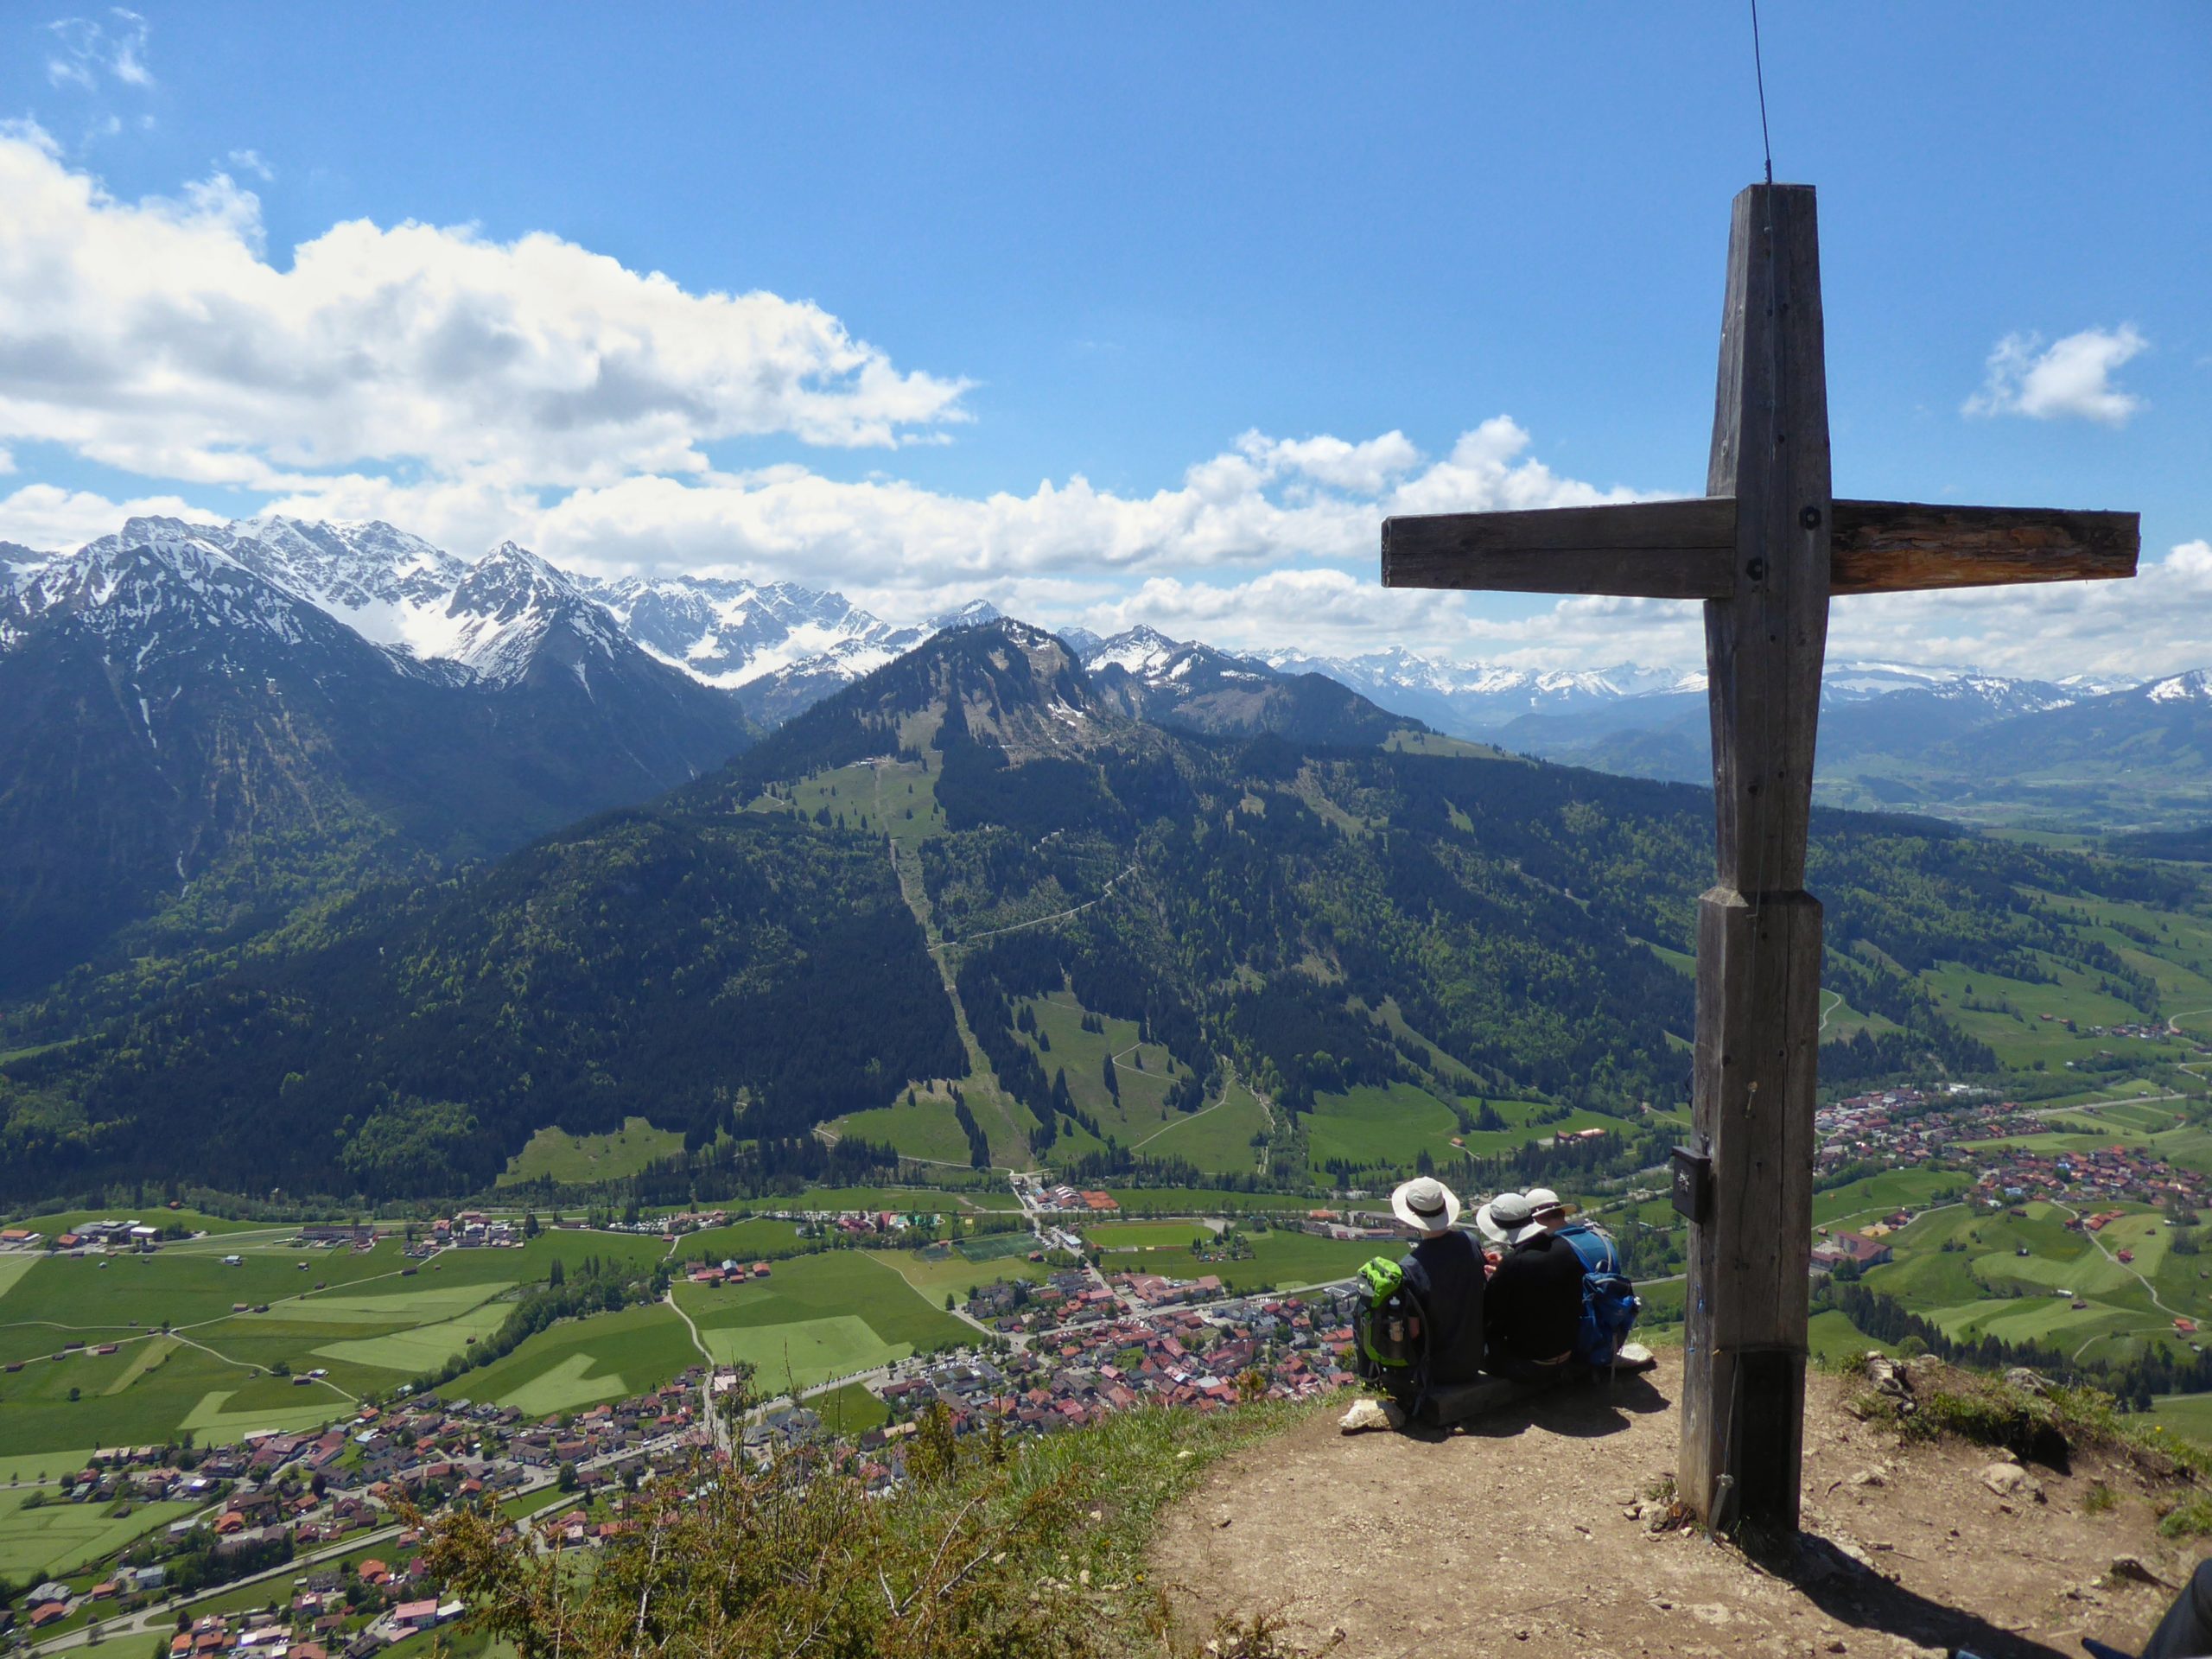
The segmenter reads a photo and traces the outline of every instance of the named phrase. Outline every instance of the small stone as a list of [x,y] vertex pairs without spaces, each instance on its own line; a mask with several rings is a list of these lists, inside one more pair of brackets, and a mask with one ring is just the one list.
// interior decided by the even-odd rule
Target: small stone
[[1346,1434],[1383,1429],[1395,1429],[1402,1426],[1404,1420],[1402,1410],[1394,1402],[1363,1398],[1355,1402],[1340,1421],[1340,1432]]
[[1986,1488],[1999,1497],[2010,1497],[2021,1492],[2029,1478],[2024,1469],[2016,1463],[1999,1461],[1988,1465],[1980,1471],[1979,1478]]
[[2114,1581],[2138,1583],[2162,1587],[2171,1587],[2159,1577],[2138,1556],[2127,1554],[2115,1557],[2108,1570],[2108,1577]]
[[1847,1484],[1856,1486],[1867,1487],[1881,1487],[1886,1484],[1883,1472],[1876,1469],[1863,1469],[1854,1472],[1847,1478]]

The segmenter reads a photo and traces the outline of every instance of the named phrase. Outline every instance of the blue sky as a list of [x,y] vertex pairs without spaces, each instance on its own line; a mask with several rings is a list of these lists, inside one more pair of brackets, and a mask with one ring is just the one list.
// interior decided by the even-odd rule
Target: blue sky
[[[0,230],[0,537],[60,546],[111,528],[134,506],[384,517],[470,556],[507,535],[581,568],[726,570],[836,586],[893,615],[982,593],[1044,621],[1153,622],[1230,645],[1294,644],[1555,664],[1695,658],[1695,618],[1681,607],[1385,594],[1374,588],[1374,524],[1389,509],[1532,505],[1702,487],[1728,198],[1760,169],[1747,15],[1741,6],[1033,8],[1027,16],[902,7],[238,7],[10,8],[0,107],[11,112]],[[1835,480],[1844,494],[2140,508],[2150,569],[2133,590],[1918,598],[1840,607],[1837,649],[2045,673],[2212,661],[2212,12],[2201,6],[1819,6],[1770,0],[1763,13],[1777,175],[1821,188]]]

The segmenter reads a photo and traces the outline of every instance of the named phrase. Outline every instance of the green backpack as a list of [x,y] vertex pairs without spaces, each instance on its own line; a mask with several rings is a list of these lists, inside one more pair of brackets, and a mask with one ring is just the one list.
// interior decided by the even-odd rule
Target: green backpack
[[1354,1277],[1365,1296],[1354,1318],[1355,1370],[1358,1375],[1370,1379],[1405,1373],[1418,1365],[1425,1355],[1424,1321],[1420,1300],[1407,1281],[1402,1262],[1378,1255],[1361,1267]]

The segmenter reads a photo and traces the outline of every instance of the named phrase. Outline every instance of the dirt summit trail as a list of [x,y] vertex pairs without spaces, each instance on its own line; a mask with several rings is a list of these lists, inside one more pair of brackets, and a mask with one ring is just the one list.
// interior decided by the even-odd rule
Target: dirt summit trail
[[1218,1616],[1274,1615],[1293,1649],[1355,1659],[1449,1655],[1454,1659],[1630,1659],[1630,1656],[1943,1656],[1961,1646],[1992,1659],[2077,1659],[2084,1635],[2134,1652],[2202,1554],[2201,1541],[2162,1539],[2157,1503],[2177,1495],[2158,1468],[2122,1451],[2075,1450],[2064,1471],[1970,1444],[1902,1442],[1893,1428],[1853,1419],[1843,1402],[1865,1385],[1820,1373],[1808,1379],[1802,1547],[1782,1577],[1690,1529],[1659,1530],[1677,1452],[1679,1351],[1666,1351],[1655,1374],[1545,1400],[1521,1400],[1447,1434],[1339,1433],[1334,1411],[1225,1461],[1168,1516],[1152,1558],[1179,1622],[1202,1637]]

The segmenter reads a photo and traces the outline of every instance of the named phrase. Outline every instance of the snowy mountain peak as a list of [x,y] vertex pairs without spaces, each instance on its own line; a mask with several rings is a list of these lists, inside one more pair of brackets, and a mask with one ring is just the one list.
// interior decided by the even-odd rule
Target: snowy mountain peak
[[2176,703],[2202,702],[2212,702],[2212,670],[2199,669],[2162,680],[2150,686],[2145,693],[2148,701],[2163,703]]
[[1139,625],[1103,640],[1085,656],[1086,667],[1117,666],[1141,678],[1151,678],[1164,671],[1181,644],[1147,625]]
[[190,657],[222,671],[252,672],[263,650],[294,648],[331,627],[307,600],[264,576],[237,556],[236,539],[227,529],[159,517],[130,518],[118,532],[95,540],[72,554],[48,558],[22,570],[13,588],[6,626],[0,628],[0,649],[8,648],[41,622],[67,626],[98,639],[106,660],[134,676],[172,657]]
[[976,600],[931,619],[929,626],[931,632],[938,632],[981,626],[1002,620],[1004,614],[988,601]]

